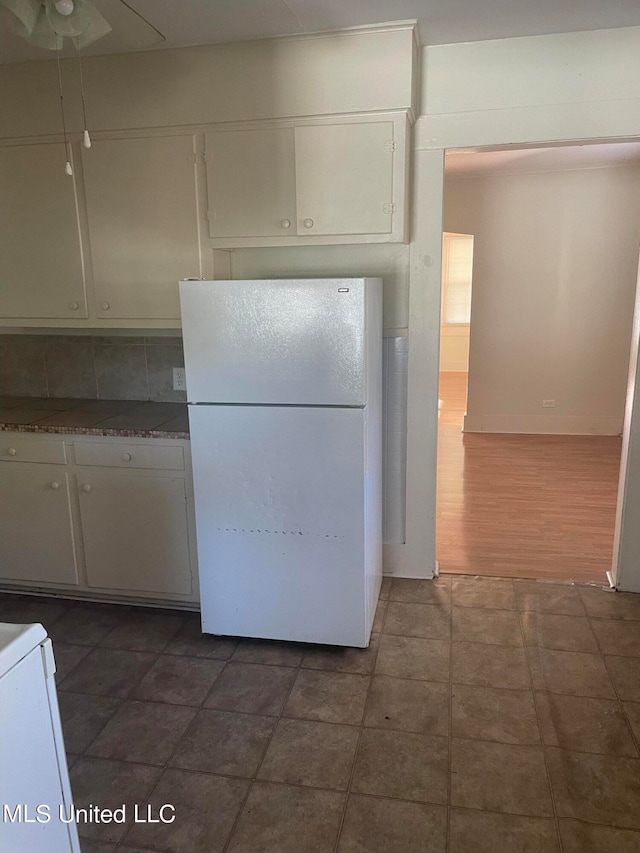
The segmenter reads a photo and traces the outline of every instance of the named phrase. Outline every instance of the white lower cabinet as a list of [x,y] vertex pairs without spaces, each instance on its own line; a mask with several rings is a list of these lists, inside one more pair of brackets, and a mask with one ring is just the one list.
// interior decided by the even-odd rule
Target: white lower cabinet
[[190,568],[187,504],[184,478],[114,473],[78,474],[80,515],[87,579],[89,586],[140,593],[189,595],[193,590]]
[[[198,592],[192,483],[188,441],[107,437],[64,436],[64,446],[59,435],[44,436],[3,432],[0,453],[0,587],[66,591],[82,597],[192,605],[198,602]],[[52,458],[59,459],[59,464],[49,464]]]
[[2,466],[0,478],[0,574],[3,580],[68,584],[78,584],[78,576],[74,544],[68,474],[58,465],[31,466],[7,463]]

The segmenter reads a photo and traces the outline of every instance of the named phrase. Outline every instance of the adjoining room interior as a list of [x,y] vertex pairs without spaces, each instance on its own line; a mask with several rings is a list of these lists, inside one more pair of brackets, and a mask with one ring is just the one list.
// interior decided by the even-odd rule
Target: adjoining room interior
[[443,298],[440,359],[437,551],[440,572],[604,583],[611,566],[640,231],[640,143],[627,142],[544,148],[450,151],[446,155],[443,251]]

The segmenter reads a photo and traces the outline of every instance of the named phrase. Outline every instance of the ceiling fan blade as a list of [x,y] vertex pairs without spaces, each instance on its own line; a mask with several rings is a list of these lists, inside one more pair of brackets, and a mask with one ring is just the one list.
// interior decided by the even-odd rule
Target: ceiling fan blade
[[165,36],[126,0],[74,0],[75,8],[71,15],[63,16],[57,12],[51,0],[0,0],[0,9],[4,14],[8,27],[19,39],[9,33],[4,42],[4,55],[0,58],[1,62],[48,58],[37,49],[59,50],[62,58],[75,56],[79,48],[88,55],[133,52],[155,47],[165,41]]
[[41,3],[37,0],[0,0],[1,4],[8,12],[13,13],[9,17],[13,30],[24,37],[26,34],[30,34],[34,30],[41,8]]
[[52,30],[59,35],[77,40],[79,47],[84,47],[111,31],[111,27],[107,21],[93,5],[85,0],[74,0],[74,8],[71,14],[67,15],[60,14],[53,3],[48,4],[46,8],[46,15],[48,23]]

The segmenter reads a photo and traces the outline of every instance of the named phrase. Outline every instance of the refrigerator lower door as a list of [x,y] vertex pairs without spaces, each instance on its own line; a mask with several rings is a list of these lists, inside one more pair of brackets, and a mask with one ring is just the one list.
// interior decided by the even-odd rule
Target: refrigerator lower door
[[363,409],[204,405],[189,407],[193,463],[203,631],[211,633],[364,647],[368,644],[365,551],[365,434]]

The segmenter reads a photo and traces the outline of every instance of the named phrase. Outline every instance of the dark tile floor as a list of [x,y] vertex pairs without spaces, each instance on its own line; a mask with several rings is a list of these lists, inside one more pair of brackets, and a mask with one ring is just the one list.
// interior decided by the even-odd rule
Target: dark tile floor
[[59,696],[76,805],[173,804],[177,818],[171,825],[81,825],[82,853],[161,851],[168,853],[522,853],[639,853],[640,842],[640,596],[618,594],[592,587],[522,581],[446,577],[437,581],[385,580],[370,649],[363,651],[201,636],[196,615],[8,596],[0,598],[1,621],[42,621],[53,639],[58,668]]

